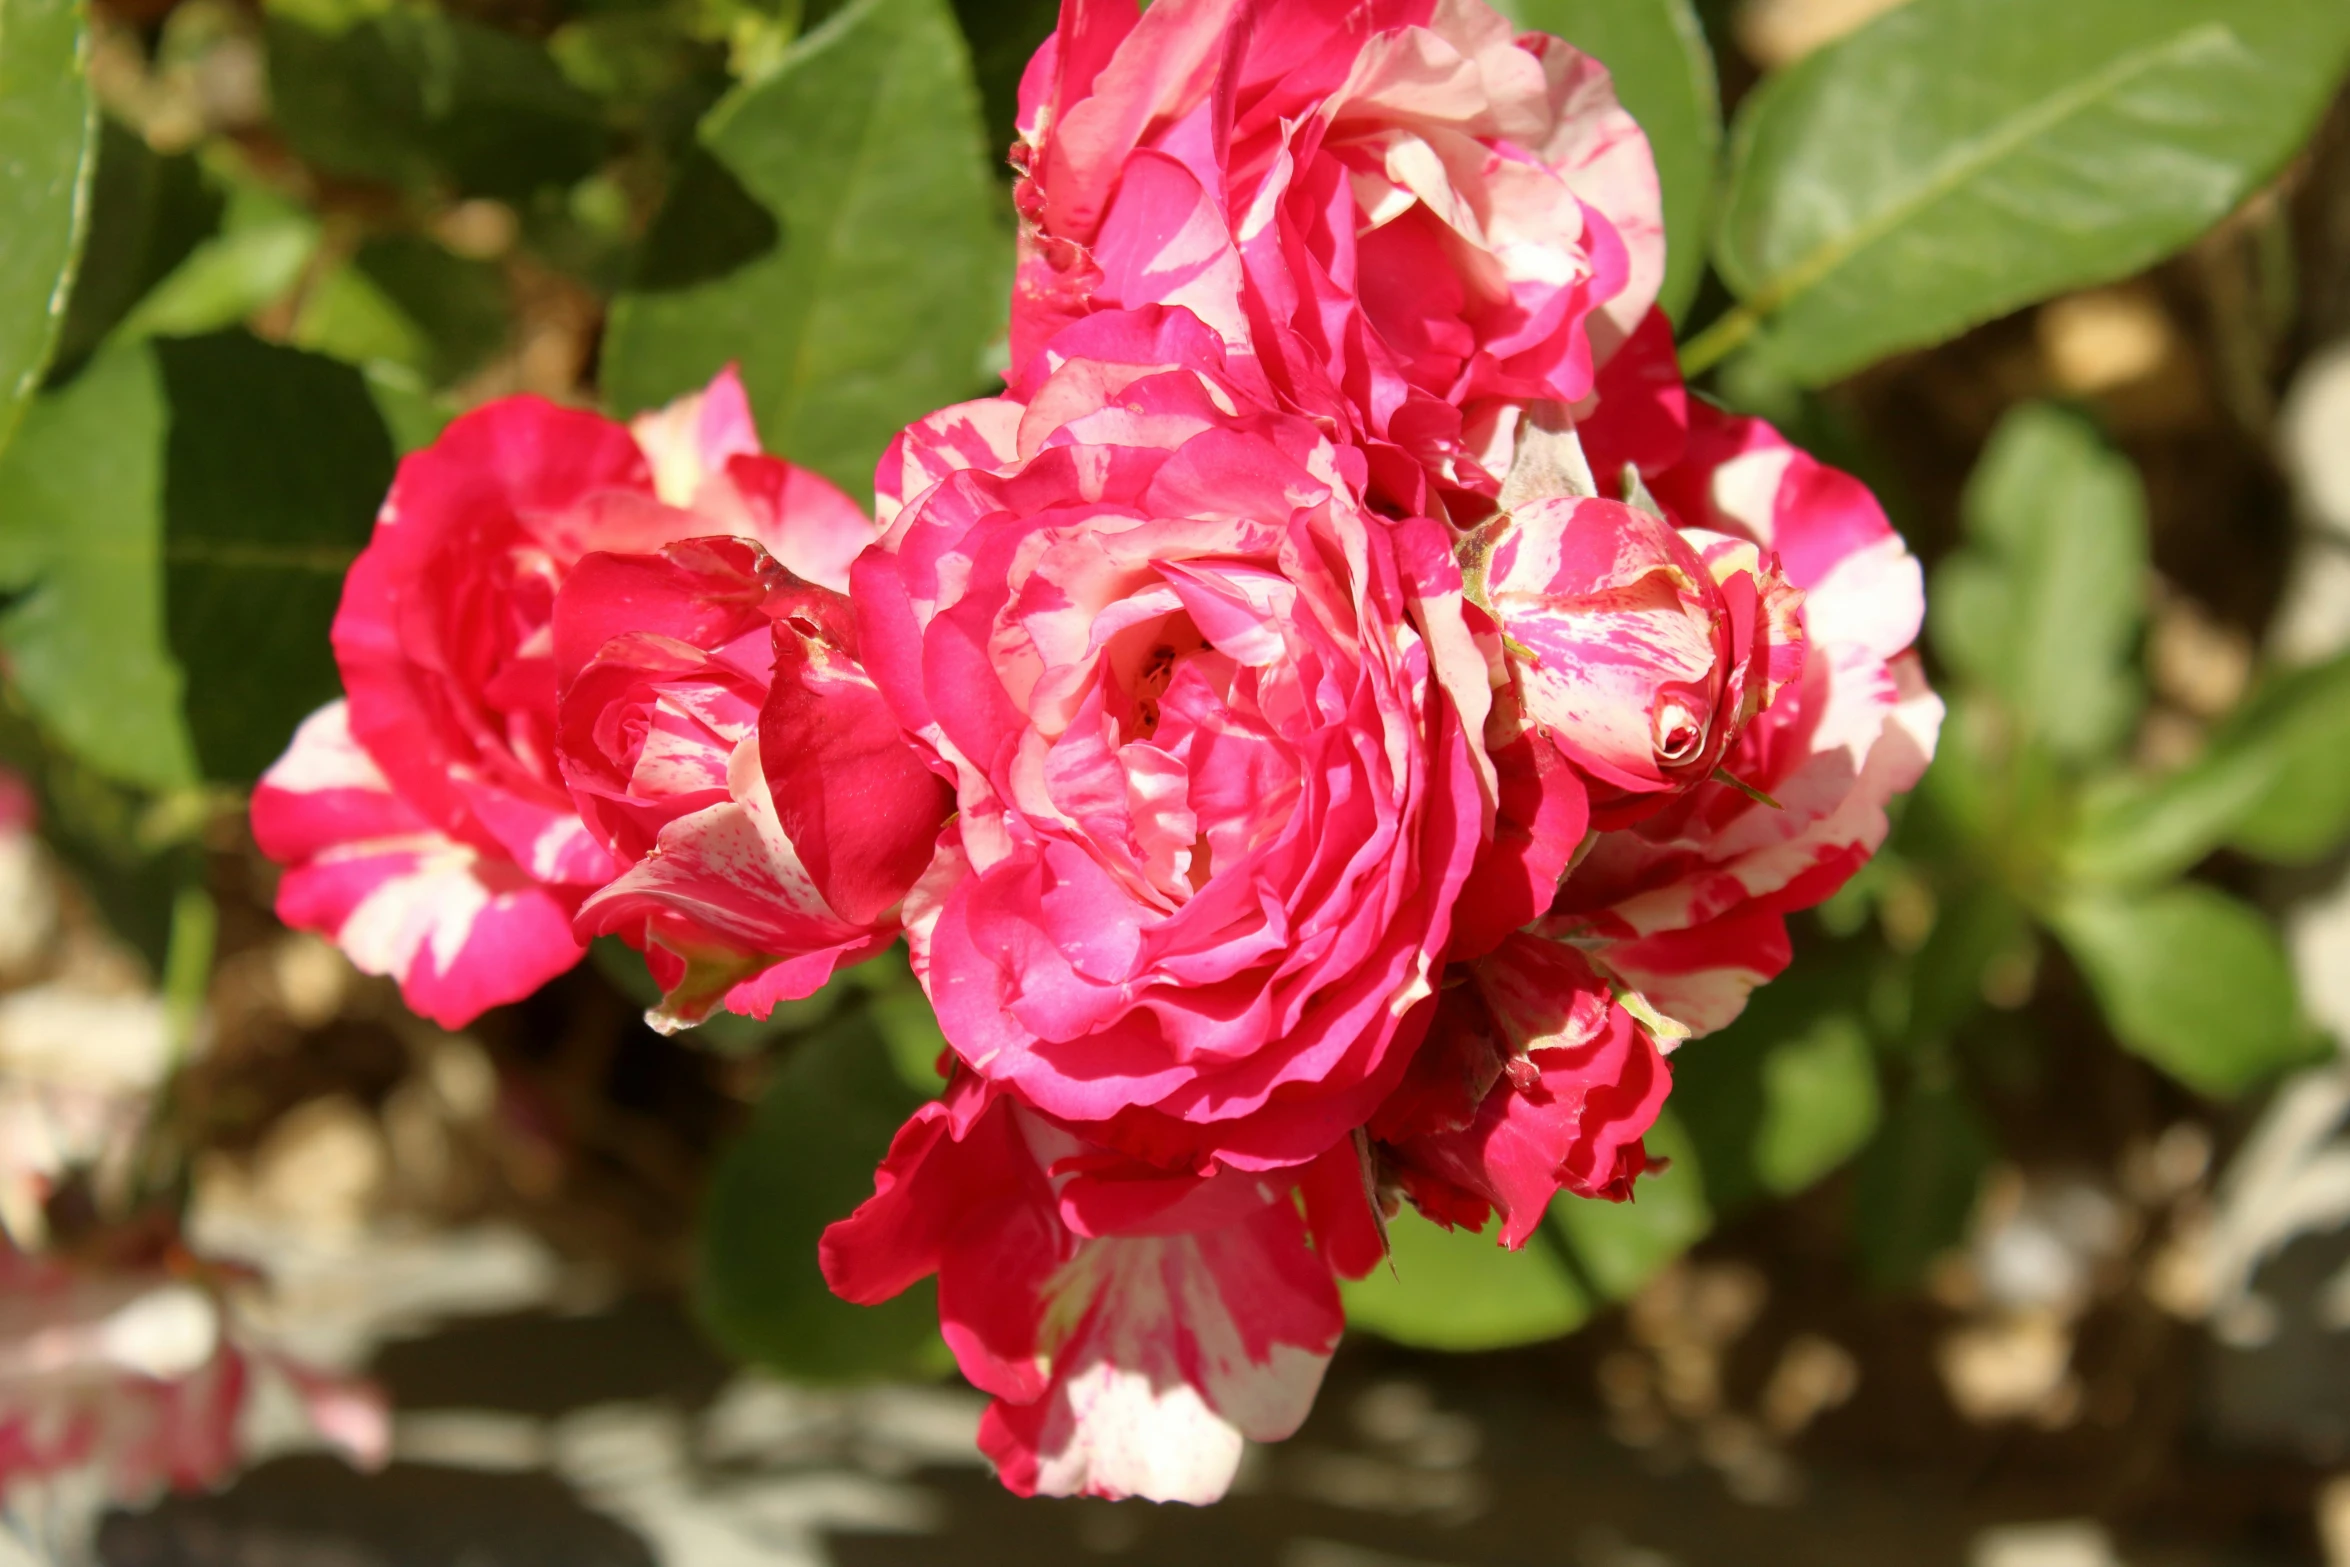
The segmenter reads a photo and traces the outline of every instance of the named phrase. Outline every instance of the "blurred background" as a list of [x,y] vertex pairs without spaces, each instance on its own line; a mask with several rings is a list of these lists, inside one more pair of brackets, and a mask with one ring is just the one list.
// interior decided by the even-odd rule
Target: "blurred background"
[[[1929,666],[1952,708],[1939,759],[1873,866],[1797,928],[1797,961],[1730,1032],[1686,1045],[1655,1148],[1674,1163],[1624,1208],[1564,1200],[1525,1254],[1399,1220],[1395,1266],[1349,1294],[1350,1334],[1307,1429],[1250,1457],[1234,1498],[1209,1510],[1010,1499],[971,1448],[981,1399],[950,1375],[924,1298],[858,1313],[822,1293],[813,1237],[855,1203],[940,1045],[899,958],[777,1014],[655,1036],[642,964],[621,948],[457,1034],[270,915],[273,872],[246,835],[242,792],[336,684],[325,628],[395,461],[459,410],[519,390],[633,413],[741,359],[767,444],[869,500],[872,459],[903,420],[983,389],[1001,367],[1014,89],[1056,6],[1022,0],[0,0],[0,925],[0,1560],[154,1567],[785,1567],[1114,1561],[1278,1567],[2121,1567],[2350,1567],[2350,403],[2350,10],[2335,0],[1516,0],[1511,13],[1599,53],[1658,149],[1675,249],[1669,296],[1698,385],[1868,480],[1930,570]],[[25,1433],[86,1433],[66,1463],[32,1464]]]

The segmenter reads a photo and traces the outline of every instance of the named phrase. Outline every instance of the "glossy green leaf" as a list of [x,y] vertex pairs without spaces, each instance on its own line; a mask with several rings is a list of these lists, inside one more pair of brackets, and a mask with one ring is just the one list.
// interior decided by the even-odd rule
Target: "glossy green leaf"
[[103,118],[87,243],[75,279],[55,360],[69,367],[88,357],[148,291],[178,267],[190,252],[217,229],[223,217],[224,197],[203,174],[194,155],[157,155],[139,135]]
[[2255,909],[2215,889],[2192,882],[2148,892],[2076,895],[2051,911],[2051,924],[2087,978],[2117,1039],[2192,1089],[2214,1096],[2232,1096],[2310,1058],[2315,1038],[2299,1015],[2293,971],[2271,922]]
[[163,595],[163,454],[169,416],[161,378],[149,349],[126,344],[96,356],[69,385],[36,398],[0,468],[0,585],[10,597],[0,616],[0,645],[7,651],[11,680],[51,736],[108,779],[157,790],[194,782],[196,763],[181,713],[182,677],[166,646]]
[[1659,302],[1678,322],[1704,276],[1717,181],[1721,133],[1721,109],[1713,57],[1691,0],[1501,0],[1496,7],[1524,27],[1549,32],[1595,56],[1610,69],[1619,99],[1641,126],[1650,144],[1662,189],[1668,243],[1666,276]]
[[0,451],[4,449],[48,367],[66,312],[70,286],[87,224],[89,192],[99,150],[98,120],[87,74],[85,9],[77,0],[0,0]]
[[1539,1235],[1521,1252],[1504,1251],[1490,1234],[1440,1228],[1407,1206],[1388,1225],[1390,1260],[1363,1280],[1343,1282],[1342,1291],[1349,1325],[1413,1347],[1449,1351],[1478,1351],[1544,1341],[1575,1329],[1591,1314],[1592,1302],[1549,1236]]
[[346,571],[367,540],[392,474],[394,450],[363,376],[351,366],[235,333],[161,341],[155,347],[171,409],[165,487],[168,628],[171,646],[185,676],[188,727],[205,777],[247,783],[279,755],[301,718],[340,693],[328,635]]
[[[980,391],[982,349],[1000,327],[1009,274],[1010,237],[980,151],[978,108],[963,42],[944,0],[858,0],[794,45],[777,73],[728,97],[703,125],[704,143],[781,228],[780,243],[725,276],[660,292],[643,286],[617,300],[603,351],[604,392],[617,411],[630,413],[699,387],[729,360],[738,362],[767,446],[826,475],[856,497],[869,497],[873,464],[899,427],[936,407]],[[664,221],[691,228],[688,212]]]
[[2048,404],[2027,404],[2010,413],[1995,432],[1964,494],[1968,547],[1947,561],[1936,576],[1928,607],[1935,649],[1960,676],[2001,698],[2017,731],[2060,757],[2086,761],[2108,753],[2126,737],[2141,699],[2133,648],[2144,613],[2147,530],[2144,493],[2134,467],[2107,446],[2086,417]]
[[1761,347],[1790,373],[1813,383],[1839,378],[1899,349],[1933,343],[2041,297],[2141,271],[2224,216],[2295,154],[2330,99],[2350,47],[2350,8],[2329,0],[1914,0],[1765,82],[1739,109],[1715,261],[1746,310],[1729,333],[1762,319]]
[[1562,1195],[1550,1206],[1549,1222],[1562,1235],[1585,1280],[1609,1300],[1623,1300],[1709,1232],[1714,1221],[1695,1142],[1669,1107],[1647,1134],[1646,1144],[1651,1157],[1670,1162],[1665,1171],[1642,1176],[1635,1184],[1631,1201],[1620,1203]]
[[1974,1206],[1977,1190],[1993,1156],[1993,1143],[1968,1097],[1955,1086],[1920,1080],[1899,1099],[1857,1165],[1854,1183],[1855,1240],[1863,1274],[1879,1289],[1914,1287],[1934,1257],[1960,1241]]
[[921,1101],[893,1072],[888,1052],[869,1019],[853,1015],[832,1024],[794,1046],[741,1139],[721,1155],[704,1210],[697,1273],[697,1299],[701,1317],[721,1344],[736,1355],[796,1378],[825,1381],[946,1369],[945,1348],[937,1336],[935,1290],[928,1281],[879,1306],[860,1308],[830,1294],[818,1265],[818,1240],[826,1225],[849,1214],[872,1192],[874,1172],[902,1119]]

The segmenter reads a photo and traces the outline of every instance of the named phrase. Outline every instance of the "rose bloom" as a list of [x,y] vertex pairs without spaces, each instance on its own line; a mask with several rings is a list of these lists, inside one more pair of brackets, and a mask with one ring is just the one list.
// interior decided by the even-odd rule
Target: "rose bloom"
[[[1535,494],[1464,541],[1468,599],[1490,627],[1478,643],[1498,692],[1484,732],[1499,775],[1497,826],[1456,926],[1440,1011],[1405,1083],[1370,1122],[1386,1174],[1431,1218],[1475,1227],[1497,1213],[1504,1244],[1522,1245],[1557,1190],[1621,1198],[1648,1163],[1640,1140],[1669,1092],[1668,1050],[1734,1020],[1750,992],[1790,960],[1785,915],[1828,898],[1883,842],[1889,798],[1913,786],[1931,757],[1942,711],[1910,650],[1924,613],[1920,569],[1863,485],[1793,449],[1765,424],[1683,401],[1668,364],[1623,365],[1627,397],[1613,410],[1604,394],[1583,431],[1520,444],[1520,462],[1548,466]],[[1582,450],[1657,450],[1669,424],[1673,460],[1616,470],[1623,501],[1600,497]]]
[[958,815],[906,905],[916,967],[961,1060],[1046,1114],[1092,1125],[1095,1140],[1171,1164],[1266,1169],[1311,1161],[1362,1123],[1406,1067],[1456,900],[1483,833],[1485,806],[1466,723],[1433,675],[1428,625],[1459,627],[1459,576],[1430,523],[1393,524],[1364,510],[1362,459],[1302,419],[1262,409],[1211,333],[1185,312],[1158,310],[1088,318],[1034,359],[1012,396],[948,410],[906,432],[883,474],[884,514],[930,473],[946,474],[896,511],[884,543],[857,561],[854,592],[864,659],[884,698],[954,780]]
[[838,585],[872,531],[858,508],[821,479],[759,452],[741,385],[728,370],[704,393],[628,425],[526,396],[502,400],[457,419],[430,447],[402,461],[368,547],[351,568],[332,634],[347,698],[312,715],[254,793],[251,818],[260,848],[284,865],[277,910],[287,924],[328,934],[362,971],[396,976],[411,1008],[450,1027],[527,994],[582,956],[571,921],[582,900],[620,868],[581,820],[556,765],[556,682],[550,627],[557,593],[579,558],[593,550],[649,550],[679,539],[723,533],[750,536],[807,579]]
[[580,908],[578,934],[620,933],[645,951],[666,998],[650,1019],[659,1028],[699,1023],[717,1006],[765,1018],[778,1000],[808,996],[841,964],[869,957],[897,935],[895,911],[925,864],[953,797],[906,738],[857,661],[852,609],[845,595],[795,575],[747,538],[682,541],[651,555],[594,554],[581,561],[559,596],[554,617],[555,659],[562,687],[556,748],[589,833],[623,869]]
[[1542,929],[1581,946],[1680,1025],[1704,1034],[1732,1022],[1755,985],[1779,974],[1790,958],[1785,916],[1831,897],[1876,851],[1888,833],[1887,803],[1916,784],[1933,755],[1943,711],[1913,650],[1924,612],[1921,568],[1864,484],[1794,448],[1768,424],[1692,403],[1685,454],[1651,481],[1655,498],[1688,537],[1744,540],[1771,558],[1800,599],[1801,664],[1765,708],[1742,725],[1720,760],[1721,779],[1694,785],[1660,810],[1597,840],[1562,886]]
[[1268,0],[1163,0],[1140,13],[1133,0],[1063,0],[1059,29],[1034,58],[1022,83],[1016,200],[1023,223],[1011,328],[1015,370],[1068,322],[1092,310],[1175,303],[1200,314],[1238,351],[1256,355],[1286,407],[1339,420],[1343,438],[1366,449],[1376,490],[1409,512],[1431,512],[1424,475],[1471,518],[1489,508],[1518,418],[1530,403],[1578,403],[1592,393],[1594,370],[1644,320],[1663,277],[1660,191],[1646,143],[1597,62],[1556,38],[1514,30],[1481,0]]
[[1170,1172],[1087,1142],[1083,1129],[1036,1111],[1013,1092],[961,1071],[942,1100],[925,1105],[898,1134],[869,1201],[825,1234],[821,1254],[828,1281],[844,1298],[872,1304],[935,1272],[943,1333],[967,1378],[994,1396],[978,1441],[1014,1492],[1209,1502],[1224,1494],[1247,1441],[1286,1438],[1304,1419],[1344,1325],[1334,1273],[1366,1273],[1383,1255],[1354,1142],[1345,1140],[1305,1168],[1271,1174]]

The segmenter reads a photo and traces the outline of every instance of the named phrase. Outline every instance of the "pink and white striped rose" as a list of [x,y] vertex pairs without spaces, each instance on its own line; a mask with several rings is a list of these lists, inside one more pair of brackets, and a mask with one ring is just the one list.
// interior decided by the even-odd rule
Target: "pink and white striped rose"
[[557,741],[564,774],[590,833],[622,869],[580,907],[578,935],[621,934],[645,952],[666,997],[651,1019],[662,1028],[696,1024],[718,1006],[765,1018],[777,1001],[811,995],[839,965],[868,958],[897,935],[896,909],[925,865],[953,798],[904,735],[857,660],[853,612],[845,595],[795,575],[748,539],[687,540],[650,555],[591,555],[579,564],[559,597],[554,618],[555,658],[563,689]]
[[1172,303],[1194,311],[1240,352],[1256,356],[1287,407],[1338,420],[1342,438],[1366,451],[1375,491],[1412,512],[1434,511],[1426,491],[1463,492],[1472,519],[1499,488],[1495,458],[1527,403],[1578,403],[1592,392],[1594,370],[1647,316],[1664,272],[1660,195],[1647,144],[1598,63],[1556,38],[1514,30],[1482,0],[1158,0],[1063,0],[1059,26],[1022,81],[1017,202],[1023,224],[1010,345],[1016,370],[1070,321],[1090,311]]
[[1264,1169],[1308,1162],[1362,1123],[1406,1066],[1458,894],[1486,827],[1469,726],[1434,675],[1428,626],[1459,615],[1458,574],[1444,548],[1409,548],[1414,533],[1365,509],[1363,460],[1307,421],[1253,404],[1214,336],[1183,311],[1093,316],[1033,359],[1013,398],[947,411],[908,431],[885,470],[946,473],[897,512],[884,543],[857,562],[854,592],[867,668],[898,717],[955,779],[958,816],[907,904],[917,970],[962,1061],[1046,1113],[1095,1126],[1096,1140],[1165,1161]]
[[[1784,916],[1830,897],[1883,842],[1888,800],[1915,784],[1931,757],[1941,714],[1911,649],[1924,612],[1919,567],[1863,485],[1796,450],[1763,423],[1688,407],[1678,459],[1653,465],[1652,489],[1623,477],[1640,506],[1582,495],[1538,497],[1465,540],[1470,597],[1495,623],[1480,645],[1499,690],[1485,733],[1501,774],[1495,833],[1457,923],[1442,1005],[1408,1079],[1370,1123],[1388,1176],[1431,1218],[1475,1227],[1497,1212],[1504,1244],[1521,1245],[1556,1191],[1622,1197],[1648,1162],[1640,1141],[1670,1091],[1667,1054],[1684,1039],[1724,1027],[1791,956]],[[1579,447],[1628,444],[1604,399],[1567,454],[1578,490],[1594,484]],[[1660,449],[1659,400],[1629,399],[1634,443]],[[1521,460],[1561,466],[1561,450],[1527,442]],[[1670,743],[1684,718],[1698,739],[1686,752]]]
[[597,550],[649,550],[679,539],[723,533],[753,538],[809,579],[843,585],[848,561],[871,537],[860,510],[822,479],[760,453],[741,386],[729,370],[702,393],[629,425],[526,397],[505,399],[455,420],[433,445],[403,460],[368,546],[350,571],[333,634],[347,697],[310,718],[255,791],[251,817],[259,846],[286,867],[277,902],[286,923],[330,935],[363,971],[396,976],[411,1007],[451,1027],[527,994],[580,958],[571,916],[620,866],[583,824],[558,769],[552,620],[556,595],[580,557]]
[[1083,1130],[1034,1110],[1018,1095],[966,1072],[901,1129],[866,1204],[825,1233],[821,1254],[828,1282],[846,1299],[874,1304],[935,1273],[942,1330],[966,1377],[995,1399],[981,1425],[980,1445],[1015,1492],[1211,1502],[1229,1485],[1246,1440],[1283,1439],[1305,1418],[1343,1325],[1334,1273],[1365,1273],[1382,1255],[1352,1141],[1302,1169],[1257,1175],[1229,1169],[1207,1176],[1145,1163],[1086,1141]]

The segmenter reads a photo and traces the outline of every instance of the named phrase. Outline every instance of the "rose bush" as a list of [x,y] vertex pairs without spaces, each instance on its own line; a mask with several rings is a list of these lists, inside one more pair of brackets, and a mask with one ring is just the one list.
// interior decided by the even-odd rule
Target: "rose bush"
[[1939,713],[1908,652],[1921,612],[1917,566],[1858,484],[1686,395],[1654,296],[1662,253],[1648,152],[1595,62],[1466,0],[1067,2],[1021,91],[1021,251],[1006,394],[947,407],[904,429],[876,472],[877,519],[756,449],[734,383],[628,430],[531,404],[486,410],[405,467],[337,625],[351,703],[316,717],[255,802],[264,844],[294,862],[283,900],[375,964],[400,947],[412,997],[455,1014],[498,996],[469,963],[523,987],[607,933],[647,952],[669,1028],[802,995],[903,933],[948,1047],[946,1089],[901,1129],[866,1204],[826,1233],[821,1262],[839,1294],[872,1303],[936,1274],[943,1333],[969,1379],[996,1396],[981,1441],[1015,1490],[1209,1500],[1227,1485],[1243,1443],[1295,1429],[1341,1329],[1336,1280],[1376,1267],[1399,1205],[1524,1246],[1557,1196],[1631,1197],[1681,1040],[1721,1026],[1786,959],[1785,914],[1829,895],[1883,839],[1886,801],[1923,768]]
[[530,992],[582,956],[570,922],[582,901],[619,869],[610,852],[583,824],[558,769],[552,621],[556,596],[574,565],[592,550],[647,550],[675,540],[718,533],[752,537],[809,580],[837,583],[872,531],[858,508],[822,479],[760,453],[739,382],[726,371],[704,393],[628,425],[524,396],[499,401],[455,420],[434,444],[403,461],[368,547],[350,570],[333,633],[346,696],[313,716],[254,792],[251,818],[259,846],[285,867],[277,908],[286,924],[329,934],[362,971],[395,976],[410,1007],[451,1027]]

